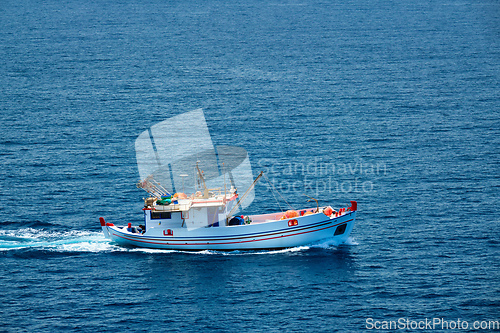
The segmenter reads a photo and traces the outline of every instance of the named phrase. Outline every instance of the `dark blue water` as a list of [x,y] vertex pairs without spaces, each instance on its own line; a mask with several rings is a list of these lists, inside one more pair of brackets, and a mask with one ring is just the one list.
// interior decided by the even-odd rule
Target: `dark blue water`
[[[466,321],[499,320],[500,296],[499,194],[500,190],[500,6],[498,1],[282,1],[278,2],[238,1],[60,1],[4,0],[0,6],[0,286],[0,332],[190,331],[347,332],[366,330],[366,318],[377,320],[440,318]],[[98,216],[119,224],[140,221],[143,193],[134,186],[138,178],[133,141],[139,134],[157,122],[202,106],[215,145],[238,145],[248,150],[255,175],[263,169],[294,208],[309,205],[303,192],[337,208],[357,199],[359,217],[348,246],[319,244],[281,251],[241,253],[150,251],[121,248],[107,242],[99,231]],[[265,182],[256,188],[256,198],[247,213],[278,209]]]

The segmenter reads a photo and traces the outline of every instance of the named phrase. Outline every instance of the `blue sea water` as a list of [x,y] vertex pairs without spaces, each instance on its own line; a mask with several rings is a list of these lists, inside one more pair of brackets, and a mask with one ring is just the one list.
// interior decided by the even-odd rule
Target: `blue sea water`
[[[436,319],[468,321],[469,332],[474,321],[500,320],[500,232],[499,228],[500,152],[500,6],[497,0],[349,1],[214,1],[4,0],[0,5],[0,72],[0,332],[161,332],[168,331],[367,332],[367,318],[383,321]],[[120,224],[140,222],[143,192],[136,188],[135,138],[153,124],[202,106],[215,145],[236,145],[248,150],[255,175],[263,169],[293,207],[307,206],[305,193],[337,208],[358,200],[358,218],[349,243],[341,246],[325,243],[278,251],[238,252],[180,252],[121,248],[105,240],[99,229],[98,217]],[[266,212],[278,209],[267,184],[260,184],[248,213]]]

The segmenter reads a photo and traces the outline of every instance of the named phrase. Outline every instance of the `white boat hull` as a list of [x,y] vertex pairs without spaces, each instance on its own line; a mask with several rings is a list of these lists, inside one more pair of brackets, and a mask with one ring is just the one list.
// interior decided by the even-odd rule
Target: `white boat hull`
[[118,244],[126,246],[162,249],[185,250],[247,250],[288,248],[312,244],[324,240],[330,240],[335,244],[342,244],[347,240],[353,228],[355,221],[356,211],[348,211],[343,215],[336,217],[329,217],[322,213],[318,213],[294,218],[298,224],[290,226],[289,219],[244,225],[219,227],[206,227],[189,230],[185,228],[157,229],[151,228],[144,234],[128,232],[126,227],[120,228],[101,220],[101,225],[105,236]]

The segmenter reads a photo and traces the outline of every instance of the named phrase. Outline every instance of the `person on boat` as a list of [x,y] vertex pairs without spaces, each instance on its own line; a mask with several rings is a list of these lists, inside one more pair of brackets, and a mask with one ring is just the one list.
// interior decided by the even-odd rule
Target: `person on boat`
[[244,225],[245,223],[243,216],[235,216],[229,220],[229,226],[238,225]]
[[133,233],[141,233],[141,231],[139,231],[140,229],[139,230],[135,227],[132,227],[131,223],[128,223],[127,231]]

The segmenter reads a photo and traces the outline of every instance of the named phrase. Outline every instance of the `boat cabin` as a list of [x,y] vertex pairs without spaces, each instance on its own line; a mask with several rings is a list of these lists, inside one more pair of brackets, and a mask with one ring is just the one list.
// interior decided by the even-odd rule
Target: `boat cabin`
[[194,195],[185,199],[174,199],[169,203],[161,204],[161,200],[156,200],[156,198],[149,198],[145,199],[144,215],[145,232],[152,228],[159,229],[185,228],[189,229],[193,229],[205,227],[223,227],[227,225],[226,219],[229,213],[235,205],[238,197],[234,188],[228,194],[212,194],[207,197]]

